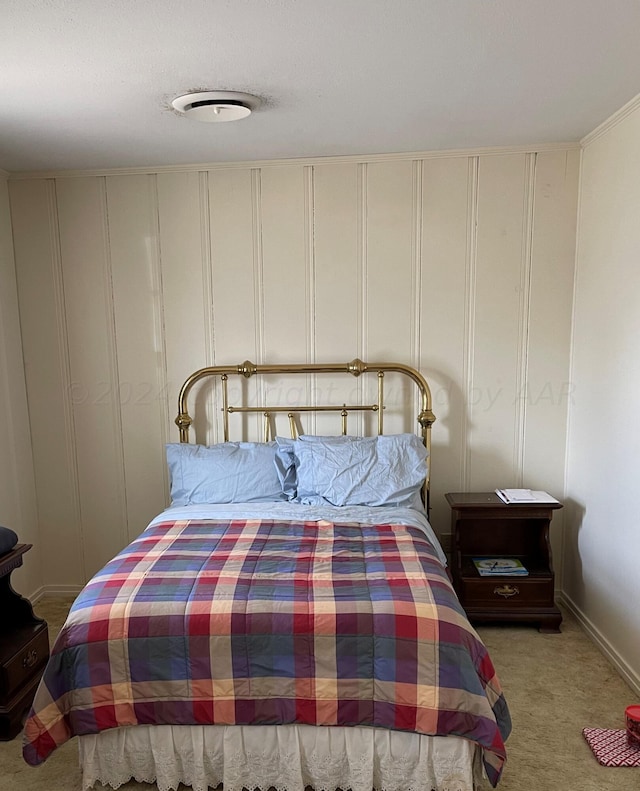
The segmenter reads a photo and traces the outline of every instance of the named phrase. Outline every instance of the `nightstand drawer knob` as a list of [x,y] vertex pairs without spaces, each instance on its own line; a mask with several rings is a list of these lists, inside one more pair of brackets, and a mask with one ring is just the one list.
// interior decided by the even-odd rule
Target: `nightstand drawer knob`
[[26,654],[22,661],[22,665],[25,669],[33,667],[37,662],[38,658],[38,654],[37,650],[33,649]]
[[519,594],[519,589],[513,585],[506,584],[504,585],[495,587],[493,593],[504,598],[509,598]]

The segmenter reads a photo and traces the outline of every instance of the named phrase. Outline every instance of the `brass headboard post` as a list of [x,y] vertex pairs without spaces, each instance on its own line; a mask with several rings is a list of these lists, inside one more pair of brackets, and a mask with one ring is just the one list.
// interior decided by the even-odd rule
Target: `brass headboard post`
[[[224,440],[229,441],[229,415],[235,413],[261,413],[265,418],[265,435],[269,435],[269,420],[272,413],[287,412],[293,433],[295,426],[294,415],[301,412],[338,412],[342,418],[342,431],[346,434],[346,422],[349,411],[369,411],[378,413],[378,434],[383,434],[384,388],[384,373],[397,373],[409,377],[417,387],[420,397],[420,410],[417,419],[421,429],[420,433],[428,453],[428,468],[424,491],[426,508],[428,514],[431,464],[431,427],[436,418],[433,413],[430,388],[423,376],[415,368],[399,363],[366,363],[357,358],[347,363],[324,364],[258,365],[248,361],[236,366],[213,366],[200,369],[189,376],[181,387],[178,400],[178,415],[175,421],[180,431],[180,442],[189,443],[189,431],[192,421],[187,408],[187,400],[192,387],[203,378],[220,376],[222,384],[222,406],[224,425]],[[371,405],[349,405],[345,404],[321,406],[233,406],[228,404],[228,376],[239,375],[249,378],[254,375],[325,374],[349,373],[355,377],[376,372],[378,379],[378,402]]]

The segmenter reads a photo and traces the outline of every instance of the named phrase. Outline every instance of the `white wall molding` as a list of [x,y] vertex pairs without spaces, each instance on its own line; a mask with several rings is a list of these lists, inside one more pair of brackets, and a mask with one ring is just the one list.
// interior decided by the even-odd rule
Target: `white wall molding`
[[461,491],[468,491],[470,487],[471,461],[471,427],[467,428],[468,411],[473,400],[475,325],[477,246],[479,180],[479,157],[473,156],[468,159],[467,208],[467,236],[465,270],[465,292],[464,297],[465,307],[463,335],[464,340],[462,384],[466,408],[461,411],[462,424],[461,429],[462,446],[460,456],[461,461],[460,476]]
[[367,218],[368,212],[368,174],[367,163],[358,163],[358,225],[357,229],[358,249],[357,262],[360,298],[358,306],[358,353],[361,359],[368,359],[367,344],[368,310],[368,296],[367,292],[368,276],[368,222]]
[[623,121],[640,107],[640,94],[638,94],[622,107],[610,116],[592,131],[581,139],[580,144],[583,149],[601,137]]
[[[105,301],[105,322],[108,329],[107,336],[107,345],[109,380],[113,384],[119,381],[118,352],[116,331],[115,310],[109,227],[106,178],[101,178],[100,183],[100,196],[102,211],[104,249],[103,270]],[[111,400],[111,415],[113,426],[115,447],[120,464],[120,468],[117,480],[118,487],[117,498],[121,515],[122,540],[126,543],[129,534],[126,481],[124,471],[124,457],[123,426],[121,402],[119,398]]]
[[67,597],[77,597],[82,590],[84,586],[76,585],[70,585],[48,584],[38,588],[29,595],[25,597],[34,605],[44,597],[60,598]]
[[316,360],[315,345],[316,336],[315,315],[315,297],[316,283],[315,260],[314,229],[314,166],[305,166],[303,170],[304,190],[305,279],[306,319],[306,361],[313,364]]
[[[5,421],[4,425],[8,440],[7,447],[3,448],[3,452],[11,455],[12,462],[9,466],[11,478],[11,489],[17,493],[21,492],[18,466],[15,462],[18,445],[15,429],[18,417],[14,414],[16,405],[14,401],[11,384],[13,376],[8,357],[7,350],[9,346],[9,334],[5,327],[5,322],[9,319],[5,315],[4,306],[0,304],[0,402],[4,405]],[[25,520],[23,501],[20,496],[16,496],[14,501],[17,514],[20,520],[20,524],[24,524]],[[2,288],[8,290],[7,285],[3,279]],[[15,293],[15,281],[14,279],[11,290]],[[9,259],[14,271],[15,267],[13,260]],[[24,381],[24,367],[21,372],[21,377]],[[15,297],[12,293],[10,300],[15,302]],[[9,505],[3,503],[3,508]],[[6,185],[2,186],[6,191]]]
[[[158,393],[168,393],[167,350],[164,309],[165,303],[162,270],[160,238],[158,180],[155,174],[150,177],[149,226],[153,231],[150,243],[151,274],[153,294],[153,316],[155,341],[158,352],[156,359],[156,384]],[[163,447],[169,440],[170,417],[168,400],[160,397],[160,430]],[[163,464],[165,490],[169,490],[169,479],[167,466]]]
[[385,153],[365,155],[351,155],[328,157],[314,157],[294,159],[266,160],[208,163],[197,163],[186,165],[83,170],[19,172],[8,173],[8,180],[88,177],[122,175],[139,175],[210,170],[258,168],[321,164],[366,163],[460,157],[465,158],[473,156],[498,156],[507,154],[580,149],[580,142],[559,142],[506,147],[490,147],[467,149],[448,149],[437,151]]
[[45,586],[39,586],[36,590],[29,594],[25,596],[31,603],[34,606],[40,599],[42,599],[45,594]]
[[[252,239],[253,295],[255,323],[254,327],[255,361],[259,365],[265,363],[265,315],[264,292],[264,254],[262,230],[263,225],[262,210],[262,174],[259,166],[250,170],[251,183]],[[261,403],[265,403],[265,381],[261,378],[257,378],[253,386],[259,394],[258,399]],[[256,414],[256,430],[259,436],[262,429],[260,416]]]
[[47,205],[49,213],[49,228],[51,243],[52,281],[53,281],[57,337],[63,393],[62,398],[65,425],[66,451],[71,487],[72,501],[75,523],[78,527],[77,538],[82,566],[82,573],[84,581],[88,580],[84,534],[77,450],[77,442],[74,413],[71,401],[72,383],[71,367],[63,268],[56,186],[54,180],[46,184]]
[[[523,226],[518,339],[518,354],[516,370],[516,394],[525,393],[528,385],[528,359],[531,289],[535,194],[535,182],[536,154],[527,154],[525,164],[525,177],[523,201]],[[513,466],[518,487],[524,485],[524,472],[527,400],[517,396],[515,413],[514,450]]]
[[204,304],[203,313],[204,321],[205,366],[215,366],[215,327],[213,306],[214,302],[213,296],[213,285],[211,273],[212,263],[211,226],[209,184],[208,171],[198,173],[198,195],[201,254],[201,264],[203,288],[202,293]]
[[[576,208],[576,240],[574,256],[571,304],[570,335],[568,370],[568,382],[574,382],[575,364],[576,308],[578,290],[581,230],[581,209],[584,147],[580,152],[580,162],[578,172],[578,196]],[[568,483],[569,479],[569,459],[572,435],[572,422],[573,416],[572,401],[570,400],[567,407],[567,418],[564,449],[563,482],[562,490],[563,498],[566,502],[569,495]],[[565,568],[569,557],[570,548],[568,519],[565,515],[563,522],[563,526],[561,546],[562,554],[562,563],[558,574],[560,585],[564,587]]]
[[[313,165],[305,165],[303,169],[303,212],[305,291],[305,326],[306,344],[305,357],[307,362],[316,363],[316,270],[314,233],[315,203],[315,174]],[[306,376],[306,404],[317,405],[317,390],[312,386],[314,377]],[[309,417],[309,429],[313,434],[317,433],[317,414],[313,412]]]
[[582,629],[603,654],[611,663],[636,694],[640,696],[640,677],[623,659],[586,615],[564,591],[560,591],[557,598],[560,605],[565,607],[575,617]]
[[[201,265],[203,312],[203,335],[205,358],[203,365],[207,367],[215,366],[216,362],[215,353],[215,335],[214,288],[212,273],[211,211],[209,175],[208,171],[198,172],[198,195]],[[217,392],[216,387],[210,387],[208,399],[209,421],[212,426],[211,442],[216,443],[223,440],[218,433],[219,429],[217,421],[209,419],[218,411]]]
[[414,298],[412,308],[412,365],[419,369],[421,360],[421,317],[422,295],[422,274],[423,224],[424,164],[422,160],[415,160],[413,164],[413,208],[412,251],[413,264],[411,276],[412,280],[411,287]]

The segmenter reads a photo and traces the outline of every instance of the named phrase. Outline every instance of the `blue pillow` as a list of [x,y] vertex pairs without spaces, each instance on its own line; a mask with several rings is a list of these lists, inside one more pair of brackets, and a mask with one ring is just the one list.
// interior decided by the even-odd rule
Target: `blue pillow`
[[[304,504],[329,504],[337,506],[352,505],[378,506],[389,505],[422,508],[420,492],[425,480],[427,452],[420,438],[414,433],[363,438],[351,437],[312,437],[304,435],[293,441],[280,441],[276,462],[285,468],[290,482],[292,463],[296,472],[295,499]],[[288,489],[283,490],[291,497],[291,485]]]
[[211,446],[206,446],[183,443],[171,443],[166,446],[167,461],[170,475],[170,486],[172,505],[183,505],[215,503],[262,502],[281,501],[287,499],[283,493],[275,466],[276,443],[227,442]]
[[276,437],[276,442],[275,465],[282,492],[288,500],[295,500],[297,489],[295,462],[294,444],[295,440],[281,437]]
[[282,490],[288,500],[295,500],[297,495],[297,479],[296,468],[295,445],[297,441],[305,443],[312,442],[318,442],[336,444],[358,440],[358,437],[347,435],[332,436],[300,435],[297,440],[283,437],[276,437],[277,446],[275,460],[276,468]]

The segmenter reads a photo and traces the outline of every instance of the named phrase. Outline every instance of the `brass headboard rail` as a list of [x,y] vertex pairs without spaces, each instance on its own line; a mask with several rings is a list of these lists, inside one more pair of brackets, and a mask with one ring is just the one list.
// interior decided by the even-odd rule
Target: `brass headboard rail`
[[[347,434],[347,416],[350,411],[369,411],[377,414],[378,434],[383,434],[384,396],[384,373],[403,374],[413,381],[418,390],[420,398],[420,410],[417,416],[421,436],[429,454],[427,478],[425,484],[425,502],[428,506],[431,439],[431,427],[435,419],[432,409],[432,400],[429,385],[419,371],[407,365],[396,363],[366,363],[356,358],[349,363],[256,365],[248,360],[239,365],[205,367],[191,374],[182,385],[178,400],[178,415],[175,422],[180,432],[180,443],[189,442],[189,430],[192,420],[187,407],[187,400],[192,387],[203,378],[220,376],[222,386],[222,403],[224,438],[227,442],[229,438],[229,415],[235,413],[263,413],[265,417],[265,439],[269,438],[271,413],[285,412],[289,415],[292,437],[296,434],[294,415],[299,412],[340,412],[342,419],[342,433]],[[307,406],[229,406],[227,383],[229,376],[240,375],[248,379],[255,375],[326,374],[348,373],[358,378],[362,373],[375,373],[378,378],[378,402],[370,405],[354,404]]]

